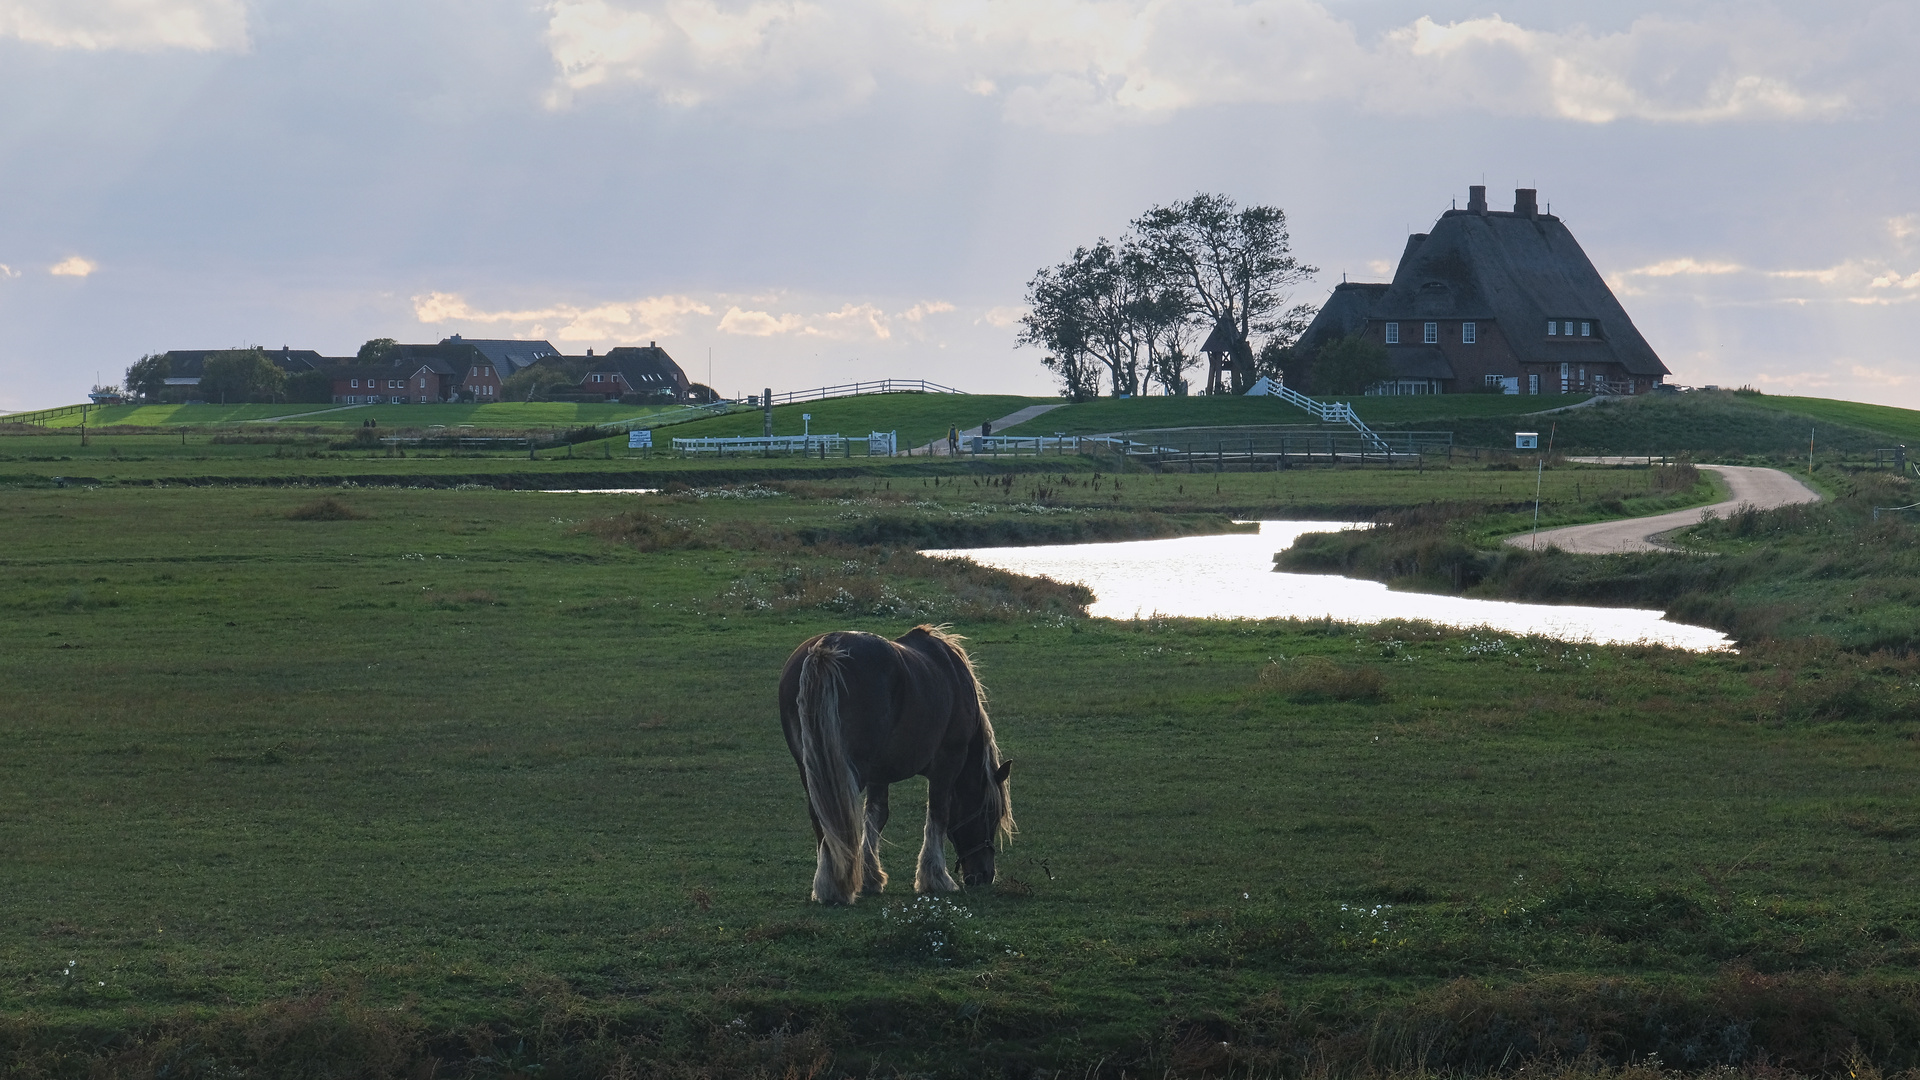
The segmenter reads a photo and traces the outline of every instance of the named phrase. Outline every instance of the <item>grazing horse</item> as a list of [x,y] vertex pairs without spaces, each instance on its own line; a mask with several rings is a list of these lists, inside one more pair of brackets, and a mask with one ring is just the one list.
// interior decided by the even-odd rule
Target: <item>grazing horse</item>
[[852,903],[861,893],[880,893],[888,879],[879,861],[880,835],[888,819],[888,786],[919,774],[929,779],[927,814],[915,885],[919,893],[957,890],[946,864],[945,843],[951,838],[966,885],[990,884],[994,880],[995,839],[1014,833],[1008,782],[1012,761],[1002,763],[973,666],[955,636],[922,624],[896,640],[858,631],[833,631],[804,641],[786,662],[778,691],[785,738],[801,772],[818,847],[812,898],[826,904]]

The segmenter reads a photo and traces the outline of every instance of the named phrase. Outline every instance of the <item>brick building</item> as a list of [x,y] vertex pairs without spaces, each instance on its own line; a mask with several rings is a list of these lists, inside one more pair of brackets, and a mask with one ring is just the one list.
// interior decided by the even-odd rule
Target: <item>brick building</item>
[[1369,390],[1368,394],[1459,393],[1497,385],[1508,393],[1646,393],[1669,373],[1559,218],[1539,212],[1534,189],[1518,189],[1512,212],[1488,210],[1483,186],[1472,186],[1467,209],[1446,210],[1429,233],[1410,235],[1391,283],[1341,283],[1300,339],[1299,348],[1314,349],[1335,338],[1356,333],[1385,347],[1394,374]]

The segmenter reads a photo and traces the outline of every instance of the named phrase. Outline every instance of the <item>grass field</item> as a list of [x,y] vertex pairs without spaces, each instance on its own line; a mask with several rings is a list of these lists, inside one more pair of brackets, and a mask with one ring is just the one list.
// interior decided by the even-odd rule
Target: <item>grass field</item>
[[[864,437],[874,431],[899,432],[902,447],[923,445],[936,439],[944,440],[950,425],[964,430],[986,421],[994,421],[1030,405],[1050,403],[1053,399],[998,395],[892,393],[868,395],[778,406],[774,410],[774,435],[799,435],[806,431]],[[671,437],[734,437],[763,435],[764,416],[759,412],[746,412],[674,426]],[[809,422],[802,419],[809,413],[814,418]]]
[[[233,405],[141,405],[111,406],[90,410],[85,420],[90,427],[133,426],[169,427],[174,426],[210,427],[285,418],[284,423],[299,428],[360,427],[369,419],[386,429],[421,429],[436,425],[452,428],[466,425],[493,430],[526,430],[574,427],[654,415],[674,407],[543,402],[500,402],[492,403],[447,403],[423,405],[379,405],[337,406],[325,404]],[[75,414],[52,419],[46,426],[53,428],[78,428],[82,418]]]
[[[652,1075],[1349,1074],[1398,1069],[1485,1072],[1548,1056],[1702,1069],[1725,1063],[1824,1073],[1920,1066],[1920,905],[1915,904],[1920,665],[1784,642],[1719,656],[1576,645],[1403,625],[1084,620],[1073,592],[911,556],[886,536],[955,540],[1142,534],[1225,527],[1205,502],[1272,505],[1282,484],[1324,484],[1414,503],[1400,484],[1511,485],[1516,473],[1457,471],[1132,476],[907,474],[767,487],[744,483],[643,499],[474,490],[78,489],[2,491],[0,670],[9,694],[0,750],[0,1052],[16,1075]],[[848,624],[896,634],[919,620],[950,620],[973,640],[1009,757],[1021,830],[995,888],[917,902],[897,892],[838,911],[807,904],[812,839],[771,696],[781,659],[806,634]],[[1647,484],[1645,472],[1567,469],[1548,481],[1591,501],[1595,484]],[[917,842],[910,784],[898,792],[889,863],[904,872]]]

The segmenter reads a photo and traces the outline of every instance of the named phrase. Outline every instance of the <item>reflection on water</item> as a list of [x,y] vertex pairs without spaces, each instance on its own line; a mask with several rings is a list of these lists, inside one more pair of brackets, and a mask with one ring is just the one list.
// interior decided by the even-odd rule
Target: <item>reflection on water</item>
[[1692,650],[1728,649],[1732,641],[1715,630],[1667,621],[1660,612],[1638,609],[1531,604],[1390,591],[1380,583],[1333,576],[1272,572],[1272,557],[1304,533],[1350,527],[1328,522],[1263,521],[1259,533],[1113,543],[930,551],[926,554],[963,556],[988,566],[1088,585],[1098,598],[1089,610],[1097,617],[1121,619],[1155,615],[1213,618],[1330,618],[1361,623],[1393,619],[1418,619],[1456,627],[1486,626],[1508,632],[1605,643],[1653,642]]

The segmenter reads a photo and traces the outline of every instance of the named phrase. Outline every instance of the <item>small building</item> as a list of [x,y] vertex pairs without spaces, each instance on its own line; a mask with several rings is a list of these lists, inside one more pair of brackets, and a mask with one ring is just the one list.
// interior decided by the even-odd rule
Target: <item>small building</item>
[[683,370],[655,341],[645,347],[627,346],[617,347],[598,357],[589,352],[584,359],[586,366],[578,385],[582,393],[603,394],[610,400],[632,397],[686,401],[692,386]]
[[1643,337],[1561,219],[1540,212],[1535,189],[1516,189],[1513,211],[1490,211],[1483,186],[1471,186],[1467,208],[1445,211],[1430,232],[1410,235],[1391,283],[1340,283],[1299,341],[1297,348],[1314,350],[1336,338],[1357,333],[1386,349],[1393,374],[1367,391],[1373,395],[1471,392],[1641,394],[1660,386],[1669,371]]
[[371,404],[423,404],[450,400],[457,391],[459,373],[442,359],[407,363],[373,364],[345,363],[327,367],[333,403],[346,405]]

